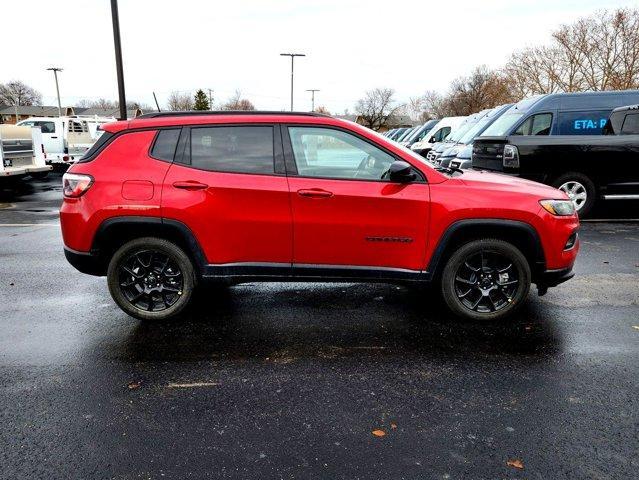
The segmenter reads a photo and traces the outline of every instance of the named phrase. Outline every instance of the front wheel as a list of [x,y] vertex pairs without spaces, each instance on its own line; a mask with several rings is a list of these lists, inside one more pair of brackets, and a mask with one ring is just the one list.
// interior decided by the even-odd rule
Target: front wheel
[[531,274],[529,265],[521,251],[508,242],[495,239],[483,239],[469,242],[458,249],[448,260],[443,271],[441,288],[444,300],[453,313],[459,316],[477,320],[497,320],[509,315],[519,308],[528,295],[531,283]]
[[115,252],[109,264],[107,275],[109,290],[114,300],[120,308],[133,317],[144,320],[163,320],[176,316],[189,304],[195,284],[195,276],[192,263],[184,251],[172,243],[163,239],[148,237],[128,242]]

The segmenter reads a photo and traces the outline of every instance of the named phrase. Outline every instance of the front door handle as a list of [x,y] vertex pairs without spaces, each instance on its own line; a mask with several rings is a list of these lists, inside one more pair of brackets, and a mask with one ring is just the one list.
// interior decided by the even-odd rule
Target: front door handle
[[195,181],[189,181],[178,181],[173,183],[173,187],[180,189],[191,190],[200,190],[208,188],[208,185],[206,184]]
[[297,191],[298,195],[305,197],[314,198],[328,198],[333,196],[332,192],[320,189],[302,189]]

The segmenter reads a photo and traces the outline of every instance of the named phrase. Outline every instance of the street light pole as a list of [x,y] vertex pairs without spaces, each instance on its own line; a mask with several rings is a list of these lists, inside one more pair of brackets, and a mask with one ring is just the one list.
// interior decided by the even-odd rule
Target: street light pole
[[57,72],[63,71],[63,69],[58,67],[51,67],[46,69],[49,71],[53,71],[55,79],[58,107],[58,116],[62,116],[61,108],[61,104],[58,79],[57,74]]
[[312,108],[311,112],[314,112],[315,110],[315,101],[314,103],[315,92],[319,92],[321,90],[317,89],[308,89],[305,91],[310,92],[311,92]]
[[118,86],[119,100],[120,120],[127,120],[127,114],[125,92],[124,81],[121,46],[118,7],[117,0],[111,0],[111,8],[113,28],[114,41],[116,65]]
[[294,58],[297,57],[305,57],[305,54],[293,53],[282,53],[279,55],[284,56],[290,56],[291,58],[291,102],[290,100],[291,106],[291,111],[293,111],[293,104],[294,82]]

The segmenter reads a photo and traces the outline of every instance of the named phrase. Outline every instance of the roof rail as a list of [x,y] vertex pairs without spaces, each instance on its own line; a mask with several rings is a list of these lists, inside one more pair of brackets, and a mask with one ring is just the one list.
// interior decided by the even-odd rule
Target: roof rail
[[134,118],[133,120],[141,119],[158,118],[170,117],[191,116],[229,115],[274,115],[301,116],[324,117],[330,117],[330,115],[314,112],[299,112],[277,111],[259,111],[255,110],[251,111],[238,111],[232,110],[224,111],[197,110],[193,111],[171,111],[146,113]]

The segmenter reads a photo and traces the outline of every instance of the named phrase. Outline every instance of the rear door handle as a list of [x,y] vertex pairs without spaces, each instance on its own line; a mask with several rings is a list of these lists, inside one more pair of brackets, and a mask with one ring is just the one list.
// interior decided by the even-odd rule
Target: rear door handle
[[173,187],[180,189],[191,190],[200,190],[208,188],[208,185],[206,184],[195,181],[178,181],[173,183]]
[[320,189],[302,189],[297,191],[298,195],[305,197],[314,198],[328,198],[333,196],[332,192]]

